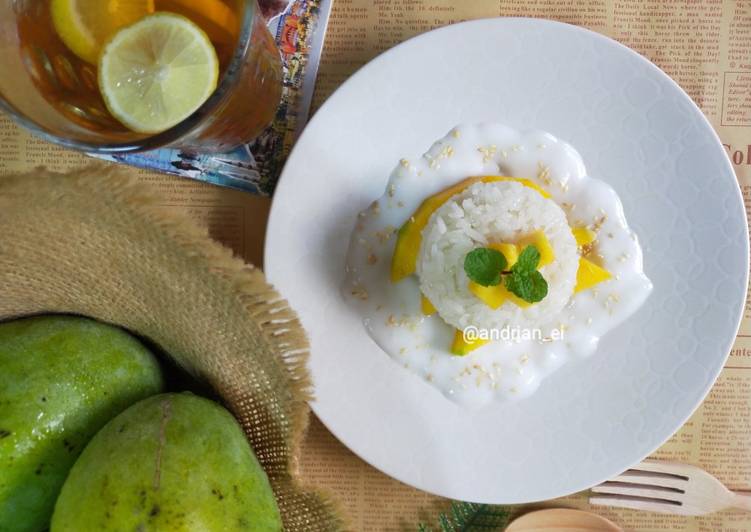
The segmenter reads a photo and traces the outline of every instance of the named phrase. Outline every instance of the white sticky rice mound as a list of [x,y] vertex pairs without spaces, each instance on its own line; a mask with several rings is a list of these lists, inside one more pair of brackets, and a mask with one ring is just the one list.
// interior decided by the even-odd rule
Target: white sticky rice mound
[[[533,189],[512,181],[477,183],[452,197],[433,213],[422,234],[422,241],[416,267],[422,292],[433,304],[444,321],[460,330],[472,325],[482,329],[527,328],[539,327],[548,322],[563,309],[573,294],[579,262],[579,251],[563,210],[554,201],[545,198]],[[543,230],[554,251],[554,261],[539,270],[548,283],[548,294],[543,300],[524,309],[508,301],[494,311],[468,290],[469,280],[463,268],[465,256],[472,250],[492,242],[514,242],[538,230]]]

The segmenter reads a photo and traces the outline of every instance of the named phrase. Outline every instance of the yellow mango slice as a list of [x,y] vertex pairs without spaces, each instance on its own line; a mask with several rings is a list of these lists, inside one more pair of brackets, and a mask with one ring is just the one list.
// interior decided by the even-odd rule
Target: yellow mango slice
[[548,264],[552,263],[555,258],[554,251],[543,230],[539,230],[532,233],[532,234],[521,239],[516,245],[520,253],[526,246],[531,245],[535,246],[538,250],[540,254],[540,261],[538,265],[538,269]]
[[494,286],[485,287],[470,280],[468,287],[470,292],[492,309],[497,309],[507,301],[509,301],[524,309],[532,304],[520,298],[511,292],[502,284]]
[[451,353],[457,356],[465,356],[474,350],[488,343],[488,340],[478,339],[471,342],[467,342],[462,331],[456,330],[452,344],[450,349]]
[[428,298],[423,295],[421,297],[421,310],[424,315],[429,316],[436,313],[436,309]]
[[507,268],[511,268],[515,264],[518,259],[519,249],[516,245],[507,243],[490,243],[488,246],[489,248],[497,250],[503,254],[507,261]]
[[586,245],[590,244],[596,240],[596,233],[590,229],[586,227],[577,227],[572,229],[572,233],[576,241],[578,247],[586,246]]
[[499,308],[507,299],[502,290],[506,288],[501,285],[485,287],[473,281],[470,281],[468,287],[469,291],[482,301],[489,307],[494,310]]
[[579,267],[577,273],[577,281],[574,290],[575,293],[588,289],[598,284],[611,278],[612,274],[608,271],[594,263],[582,257],[579,260]]
[[391,265],[391,282],[397,282],[414,273],[416,261],[420,246],[422,232],[433,212],[446,202],[450,198],[472,185],[479,182],[486,183],[504,181],[516,181],[537,191],[546,198],[551,197],[548,193],[528,179],[503,176],[479,176],[466,179],[426,199],[407,221],[401,227],[398,232],[397,239]]

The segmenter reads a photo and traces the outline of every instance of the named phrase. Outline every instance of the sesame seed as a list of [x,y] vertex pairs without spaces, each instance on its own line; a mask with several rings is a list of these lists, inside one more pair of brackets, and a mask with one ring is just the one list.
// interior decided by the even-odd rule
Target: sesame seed
[[540,149],[544,149],[548,146],[545,145],[547,144],[541,143],[537,145],[537,148]]
[[461,136],[461,134],[459,130],[458,129],[454,129],[451,134],[455,138],[460,138]]
[[399,353],[401,355],[405,354],[407,350],[407,349],[403,347],[404,348],[400,348]]
[[485,163],[492,159],[497,151],[497,145],[491,145],[484,147],[478,147],[477,150],[479,152],[483,155],[483,163]]
[[402,208],[405,206],[404,202],[402,201],[398,201],[397,203],[397,207]]
[[586,321],[587,325],[591,325],[593,321],[592,317],[588,317]]
[[433,375],[430,373],[429,372],[426,376],[426,380],[429,382],[433,382]]
[[510,147],[513,152],[517,152],[522,150],[522,147],[518,145],[514,145]]
[[409,168],[410,164],[410,162],[406,159],[401,159],[400,162],[401,166],[406,167],[404,168]]
[[549,176],[550,172],[549,168],[545,164],[538,160],[538,179],[548,186],[552,185],[552,181]]
[[373,253],[370,253],[368,257],[368,264],[372,265],[376,264],[378,260],[377,256]]
[[393,314],[390,314],[387,319],[386,324],[389,326],[396,326],[397,324],[397,322]]
[[393,197],[395,195],[396,189],[395,185],[394,184],[390,184],[388,188],[388,193],[389,197]]
[[514,387],[513,387],[509,389],[509,392],[513,394],[517,393],[517,389]]
[[454,149],[452,146],[448,145],[446,147],[445,145],[437,157],[441,158],[445,158],[444,159],[452,157],[454,154]]
[[520,358],[519,361],[521,365],[525,364],[529,361],[529,357],[527,354],[523,354]]
[[356,286],[355,286],[351,292],[352,295],[357,298],[364,301],[368,299],[369,295],[367,291],[364,287],[358,285]]

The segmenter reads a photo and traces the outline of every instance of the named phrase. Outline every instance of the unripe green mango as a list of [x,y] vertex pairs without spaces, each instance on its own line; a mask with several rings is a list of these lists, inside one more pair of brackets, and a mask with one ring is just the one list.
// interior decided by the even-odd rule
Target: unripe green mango
[[161,372],[155,358],[140,342],[120,329],[84,318],[61,316],[45,316],[0,323],[0,532],[39,532],[48,528],[57,496],[71,467],[90,439],[112,418],[134,403],[162,390]]
[[199,531],[280,531],[282,527],[278,509],[267,477],[254,455],[242,429],[231,414],[216,403],[189,393],[156,395],[137,403],[108,423],[90,442],[72,469],[58,499],[52,521],[51,532],[111,531],[176,532]]

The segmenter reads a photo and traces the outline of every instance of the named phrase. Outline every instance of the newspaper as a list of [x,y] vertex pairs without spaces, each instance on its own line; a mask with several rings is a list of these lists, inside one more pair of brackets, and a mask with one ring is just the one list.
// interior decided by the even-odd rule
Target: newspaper
[[[347,77],[375,55],[412,36],[443,25],[467,19],[498,16],[529,16],[550,18],[588,27],[627,44],[658,64],[687,90],[709,117],[730,155],[746,201],[751,200],[751,0],[414,0],[334,0],[313,101],[314,110]],[[656,453],[656,457],[696,464],[715,474],[733,490],[751,493],[751,303],[748,303],[739,334],[725,368],[707,400],[677,434]],[[434,522],[437,513],[447,508],[447,501],[401,484],[372,468],[339,443],[315,418],[303,445],[300,469],[307,482],[329,489],[340,499],[351,520],[353,531],[414,531],[418,522]],[[183,210],[208,227],[212,235],[250,263],[261,264],[264,232],[270,199],[136,168],[133,173],[158,186],[166,194],[165,209]],[[751,514],[725,512],[701,518],[685,518],[640,512],[588,507],[586,492],[571,497],[516,509],[517,513],[535,508],[567,506],[589,509],[607,517],[628,530],[663,531],[750,532]],[[0,115],[0,175],[44,165],[61,171],[87,163],[87,157],[51,145],[33,137]]]
[[267,26],[277,42],[282,57],[283,85],[281,103],[273,123],[256,139],[248,139],[249,143],[224,154],[208,154],[166,148],[144,153],[101,156],[106,160],[169,173],[261,194],[268,195],[272,193],[289,150],[306,123],[314,87],[319,59],[331,4],[330,0],[260,0],[261,9],[268,22]]

